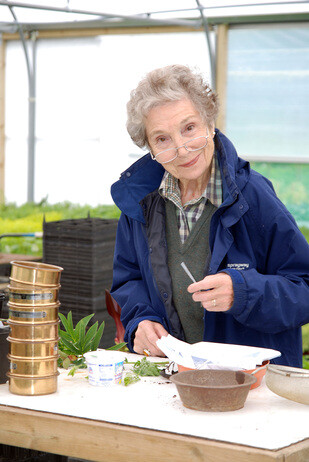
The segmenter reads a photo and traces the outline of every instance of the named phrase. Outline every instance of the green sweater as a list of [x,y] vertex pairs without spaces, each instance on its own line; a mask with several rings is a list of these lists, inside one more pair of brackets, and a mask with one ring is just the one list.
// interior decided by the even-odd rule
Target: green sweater
[[194,226],[189,236],[183,244],[180,239],[176,215],[176,207],[170,200],[166,200],[166,234],[168,253],[168,266],[172,281],[173,301],[183,327],[186,341],[192,344],[203,340],[204,324],[203,320],[204,314],[204,309],[199,302],[193,302],[192,295],[188,293],[187,288],[192,282],[181,266],[181,262],[184,261],[196,280],[199,281],[205,277],[205,269],[206,261],[209,261],[210,252],[209,245],[209,234],[210,222],[212,215],[217,208],[208,201],[205,206],[203,213]]

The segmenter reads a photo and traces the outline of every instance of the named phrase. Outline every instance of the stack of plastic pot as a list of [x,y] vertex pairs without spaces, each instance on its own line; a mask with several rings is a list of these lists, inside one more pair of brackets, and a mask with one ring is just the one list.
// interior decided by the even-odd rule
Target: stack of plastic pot
[[9,388],[10,392],[21,395],[41,395],[55,392],[57,388],[58,371],[57,367],[58,353],[58,326],[59,322],[58,313],[60,304],[58,296],[60,287],[60,279],[62,268],[57,266],[41,263],[25,261],[12,261],[11,266],[11,273],[9,289],[9,314],[10,336],[8,336],[10,369],[7,374],[9,378]]

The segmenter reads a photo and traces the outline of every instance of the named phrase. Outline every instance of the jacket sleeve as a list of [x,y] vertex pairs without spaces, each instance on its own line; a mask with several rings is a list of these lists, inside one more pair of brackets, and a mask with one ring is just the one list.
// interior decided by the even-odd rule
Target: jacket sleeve
[[241,271],[227,268],[223,270],[232,276],[234,291],[234,303],[230,310],[225,313],[233,315],[237,321],[256,330],[267,333],[278,333],[287,329],[296,328],[309,322],[309,246],[290,214],[282,209],[272,216],[268,224],[263,227],[265,231],[261,237],[265,262],[264,271],[260,272],[253,268]]
[[140,225],[133,222],[124,214],[122,214],[119,221],[117,231],[114,256],[113,281],[111,292],[112,295],[121,307],[121,320],[125,328],[125,340],[128,344],[128,348],[133,352],[133,335],[140,322],[146,319],[152,321],[160,323],[168,330],[165,320],[164,314],[159,306],[153,308],[146,281],[150,276],[145,274],[146,269],[143,263],[148,257],[148,249],[145,243],[143,247],[141,232],[137,233],[135,227]]

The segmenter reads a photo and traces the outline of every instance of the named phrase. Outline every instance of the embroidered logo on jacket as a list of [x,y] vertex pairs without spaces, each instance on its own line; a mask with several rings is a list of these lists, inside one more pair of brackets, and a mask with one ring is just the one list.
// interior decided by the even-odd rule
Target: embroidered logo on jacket
[[240,270],[248,269],[249,267],[249,263],[228,263],[227,266],[227,268],[230,268]]

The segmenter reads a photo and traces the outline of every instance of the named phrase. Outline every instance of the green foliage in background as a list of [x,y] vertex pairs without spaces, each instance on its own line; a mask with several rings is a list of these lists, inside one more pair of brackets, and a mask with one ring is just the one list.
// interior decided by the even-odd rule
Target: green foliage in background
[[309,244],[309,228],[302,226],[301,225],[300,229],[307,241]]
[[303,368],[309,369],[309,324],[306,324],[306,325],[302,327],[303,341],[303,354],[304,352],[303,361]]
[[[87,205],[83,206],[78,205],[67,202],[51,205],[43,201],[39,204],[31,203],[20,206],[13,204],[0,204],[0,235],[4,234],[19,233],[30,233],[42,231],[44,216],[46,221],[55,221],[69,219],[87,218],[88,214],[92,217],[110,219],[114,218],[118,219],[120,215],[119,209],[115,205],[91,207]],[[5,253],[12,253],[37,256],[42,256],[42,239],[29,237],[22,238],[16,237],[0,238],[0,252]]]
[[[258,162],[250,162],[252,168],[260,173],[271,181],[278,196],[292,214],[295,219],[301,226],[304,222],[308,228],[309,220],[309,203],[308,199],[309,191],[309,164]],[[307,230],[307,241],[308,239],[309,230]]]

